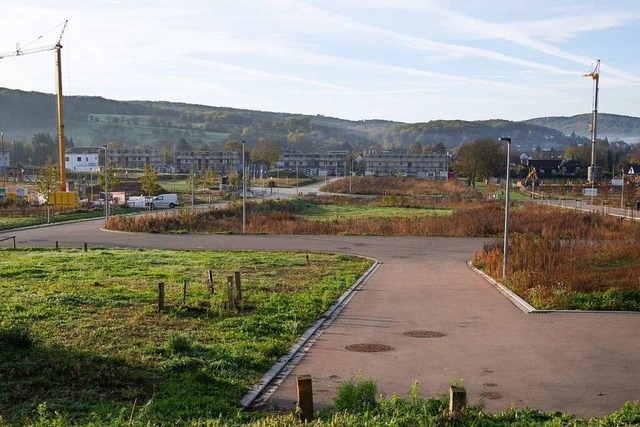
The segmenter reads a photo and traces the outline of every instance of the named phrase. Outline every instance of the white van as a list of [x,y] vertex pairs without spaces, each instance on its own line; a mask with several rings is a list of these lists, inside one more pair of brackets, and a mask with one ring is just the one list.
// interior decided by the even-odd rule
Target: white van
[[161,194],[154,197],[151,201],[151,209],[158,208],[175,208],[178,204],[178,198],[177,194]]

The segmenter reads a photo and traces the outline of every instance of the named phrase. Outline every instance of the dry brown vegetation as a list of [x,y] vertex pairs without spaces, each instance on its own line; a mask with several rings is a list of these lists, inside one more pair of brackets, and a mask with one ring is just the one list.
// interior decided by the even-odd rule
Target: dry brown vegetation
[[[298,214],[299,205],[296,201],[284,200],[275,202],[251,203],[247,205],[247,232],[254,234],[348,235],[425,236],[453,236],[457,237],[476,236],[495,236],[502,230],[501,207],[496,202],[455,202],[456,209],[450,217],[436,217],[378,218],[374,217],[338,218],[328,221],[315,221]],[[177,232],[240,233],[242,229],[242,217],[241,210],[238,205],[227,208],[192,214],[187,212],[123,217],[113,217],[109,219],[108,228],[122,231],[143,232]],[[425,207],[428,202],[394,198],[365,201],[356,201],[346,198],[339,198],[341,203],[367,203],[373,206],[412,206]],[[321,198],[316,203],[337,203],[336,199],[325,200]],[[431,206],[441,208],[443,204],[435,201]]]
[[413,177],[397,177],[393,176],[371,177],[365,177],[355,176],[353,177],[334,181],[326,185],[323,189],[328,192],[346,194],[350,194],[350,184],[352,194],[371,195],[391,195],[445,197],[449,199],[462,198],[477,198],[481,197],[481,193],[470,187],[462,186],[456,181],[427,180]]
[[[536,308],[620,310],[640,310],[640,224],[597,214],[579,213],[541,206],[528,204],[525,215],[514,216],[513,234],[510,241],[507,277],[502,281],[522,297],[531,302]],[[495,278],[502,277],[503,249],[501,242],[485,245],[483,250],[474,254],[474,264]]]

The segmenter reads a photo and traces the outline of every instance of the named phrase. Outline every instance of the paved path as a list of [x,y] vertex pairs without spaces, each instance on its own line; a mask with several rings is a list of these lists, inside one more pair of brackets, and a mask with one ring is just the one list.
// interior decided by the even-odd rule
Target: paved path
[[[142,235],[98,230],[103,220],[0,233],[17,236],[18,247],[31,246],[54,247],[56,239],[63,246],[81,247],[86,241],[90,246],[155,247],[182,249],[236,249],[297,250],[361,254],[379,259],[383,264],[317,342],[272,397],[271,402],[281,408],[292,408],[295,397],[294,375],[306,373],[313,375],[316,406],[330,403],[338,383],[359,372],[377,379],[380,392],[406,394],[415,379],[425,394],[433,395],[447,389],[451,380],[464,380],[472,404],[483,394],[500,399],[485,399],[488,411],[507,410],[512,404],[551,411],[562,410],[585,416],[601,415],[617,409],[627,400],[640,399],[640,316],[608,313],[527,315],[521,312],[465,264],[474,250],[483,244],[481,239],[283,236]],[[392,351],[380,353],[361,353],[346,351],[345,346],[358,343],[384,344],[394,347]],[[447,335],[441,338],[411,338],[402,334],[415,330],[439,331]]]

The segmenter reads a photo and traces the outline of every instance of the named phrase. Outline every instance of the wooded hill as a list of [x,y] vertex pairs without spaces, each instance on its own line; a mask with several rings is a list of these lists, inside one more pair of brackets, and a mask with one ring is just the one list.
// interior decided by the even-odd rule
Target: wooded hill
[[[422,123],[410,124],[379,120],[352,121],[318,115],[314,116],[246,110],[181,103],[144,101],[115,101],[99,97],[69,96],[64,99],[66,135],[77,146],[97,146],[116,141],[127,147],[144,146],[175,146],[181,139],[194,149],[219,150],[227,140],[246,140],[249,147],[256,145],[261,138],[277,139],[281,148],[312,152],[348,149],[358,150],[373,147],[387,149],[413,148],[418,149],[439,144],[452,148],[481,137],[494,138],[507,135],[512,137],[516,146],[523,150],[532,150],[537,147],[562,149],[572,143],[588,142],[578,131],[573,137],[559,124],[563,118],[550,117],[520,122],[501,120],[474,121],[438,120]],[[0,88],[0,129],[5,133],[5,143],[17,140],[28,142],[38,133],[49,133],[55,137],[57,122],[55,95]],[[640,118],[603,114],[600,136],[605,137],[606,133],[640,135]],[[636,127],[626,127],[633,120]]]
[[[640,118],[636,117],[604,113],[598,113],[598,125],[597,132],[598,138],[608,138],[609,141],[622,140],[628,143],[640,143]],[[543,117],[526,120],[525,123],[542,126],[557,130],[567,135],[574,133],[578,136],[590,138],[589,127],[592,120],[592,114],[581,114],[568,117]]]

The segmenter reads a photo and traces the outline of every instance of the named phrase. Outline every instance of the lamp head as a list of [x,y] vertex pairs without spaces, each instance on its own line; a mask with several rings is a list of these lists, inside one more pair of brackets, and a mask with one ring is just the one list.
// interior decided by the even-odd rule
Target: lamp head
[[500,137],[499,140],[502,141],[508,141],[506,142],[511,143],[511,138],[509,137]]

